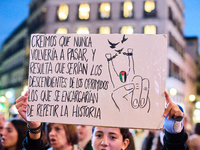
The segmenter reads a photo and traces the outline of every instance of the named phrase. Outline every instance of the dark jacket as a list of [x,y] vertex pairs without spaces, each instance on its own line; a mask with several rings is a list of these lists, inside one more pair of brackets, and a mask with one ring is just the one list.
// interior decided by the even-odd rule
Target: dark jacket
[[91,140],[90,140],[85,147],[84,150],[93,150]]
[[[36,140],[34,140],[30,139],[28,132],[27,131],[26,137],[23,142],[22,144],[23,146],[23,150],[46,150],[45,145],[44,145],[42,140],[40,136],[40,139]],[[42,137],[42,132],[41,135]]]
[[164,143],[163,150],[189,150],[189,149],[186,143],[188,136],[184,131],[184,128],[181,132],[176,134],[172,134],[168,132],[165,129],[165,133],[163,141]]

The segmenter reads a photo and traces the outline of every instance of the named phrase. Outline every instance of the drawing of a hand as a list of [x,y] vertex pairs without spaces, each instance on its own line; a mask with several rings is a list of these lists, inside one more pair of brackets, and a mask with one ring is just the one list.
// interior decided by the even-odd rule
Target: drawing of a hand
[[[130,103],[131,107],[134,109],[140,108],[144,108],[149,103],[149,107],[147,112],[149,112],[150,108],[149,89],[150,83],[148,79],[147,78],[143,78],[139,75],[135,75],[134,66],[133,53],[133,49],[129,48],[126,53],[120,54],[122,55],[117,55],[117,54],[113,56],[109,53],[105,55],[107,59],[108,63],[108,68],[111,81],[115,89],[111,95],[112,98],[116,106],[119,110],[119,112],[122,107],[122,101]],[[126,68],[122,68],[121,70],[115,68],[120,68],[120,66],[115,66],[115,61],[119,61],[126,60],[123,58],[128,58],[127,61],[128,63]]]
[[121,108],[122,110],[122,104],[126,102],[126,103],[129,102],[133,109],[142,108],[144,108],[148,103],[149,105],[149,107],[147,112],[149,112],[150,108],[150,100],[148,96],[149,94],[149,89],[150,83],[149,85],[149,80],[140,76],[134,76],[134,77],[131,82],[131,83],[124,85],[114,90],[111,96],[116,106],[119,110],[119,112]]

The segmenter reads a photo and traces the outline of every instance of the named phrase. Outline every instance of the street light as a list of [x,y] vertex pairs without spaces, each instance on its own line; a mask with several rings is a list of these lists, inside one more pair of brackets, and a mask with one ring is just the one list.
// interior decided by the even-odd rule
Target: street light
[[3,96],[0,97],[0,102],[3,103],[6,101],[6,98]]
[[193,113],[195,116],[200,116],[200,110],[196,109],[195,109]]
[[195,101],[196,98],[195,95],[191,94],[189,97],[189,99],[191,102]]
[[198,109],[200,109],[200,101],[199,101],[195,103],[195,107]]
[[13,95],[11,91],[7,91],[5,94],[6,98],[11,98]]
[[2,112],[6,110],[3,110],[7,108],[6,107],[2,102],[0,105],[0,111],[2,111]]
[[177,90],[175,88],[171,88],[170,91],[169,91],[171,96],[175,96],[177,94]]

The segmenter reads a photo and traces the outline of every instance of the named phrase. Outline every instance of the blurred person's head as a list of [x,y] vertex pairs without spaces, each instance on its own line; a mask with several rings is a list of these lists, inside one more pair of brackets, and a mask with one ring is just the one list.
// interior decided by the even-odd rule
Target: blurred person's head
[[47,129],[48,139],[50,142],[50,146],[54,149],[61,149],[66,148],[71,146],[72,147],[73,145],[78,143],[78,135],[76,126],[74,125],[61,124],[55,123],[51,123],[47,125]]
[[200,123],[196,123],[195,127],[194,131],[195,129],[195,134],[196,134],[200,135]]
[[22,150],[23,146],[22,148],[22,142],[25,138],[26,136],[27,126],[26,122],[25,122],[21,119],[16,118],[12,118],[7,121],[6,122],[3,129],[2,140],[1,140],[3,148],[6,150],[14,149],[17,150]]
[[84,149],[87,144],[91,139],[92,133],[92,126],[80,125],[77,126],[78,134],[78,145],[82,148]]
[[5,121],[4,113],[0,112],[0,135],[2,135],[3,128],[6,120]]
[[48,140],[47,135],[48,137],[47,132],[46,126],[47,128],[46,123],[41,123],[43,124],[42,127],[42,137],[41,137],[44,144],[45,145],[49,144],[48,143]]
[[78,140],[81,141],[88,137],[91,139],[92,133],[92,126],[80,125],[77,126],[78,134]]
[[121,128],[115,128],[97,127],[93,127],[92,140],[92,145],[94,150],[99,150],[103,149],[110,150],[125,150],[129,144],[129,138],[130,134],[129,133],[129,129]]

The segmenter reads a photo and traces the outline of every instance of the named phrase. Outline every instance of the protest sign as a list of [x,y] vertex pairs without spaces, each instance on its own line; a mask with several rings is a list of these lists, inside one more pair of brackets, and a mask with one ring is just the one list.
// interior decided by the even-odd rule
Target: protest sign
[[152,129],[160,129],[163,125],[163,119],[162,115],[164,111],[165,98],[162,95],[165,89],[166,76],[167,48],[167,40],[166,35],[134,35],[111,34],[107,35],[95,34],[87,34],[83,35],[75,34],[31,34],[29,73],[29,91],[27,111],[27,118],[32,121],[48,122],[102,126]]

